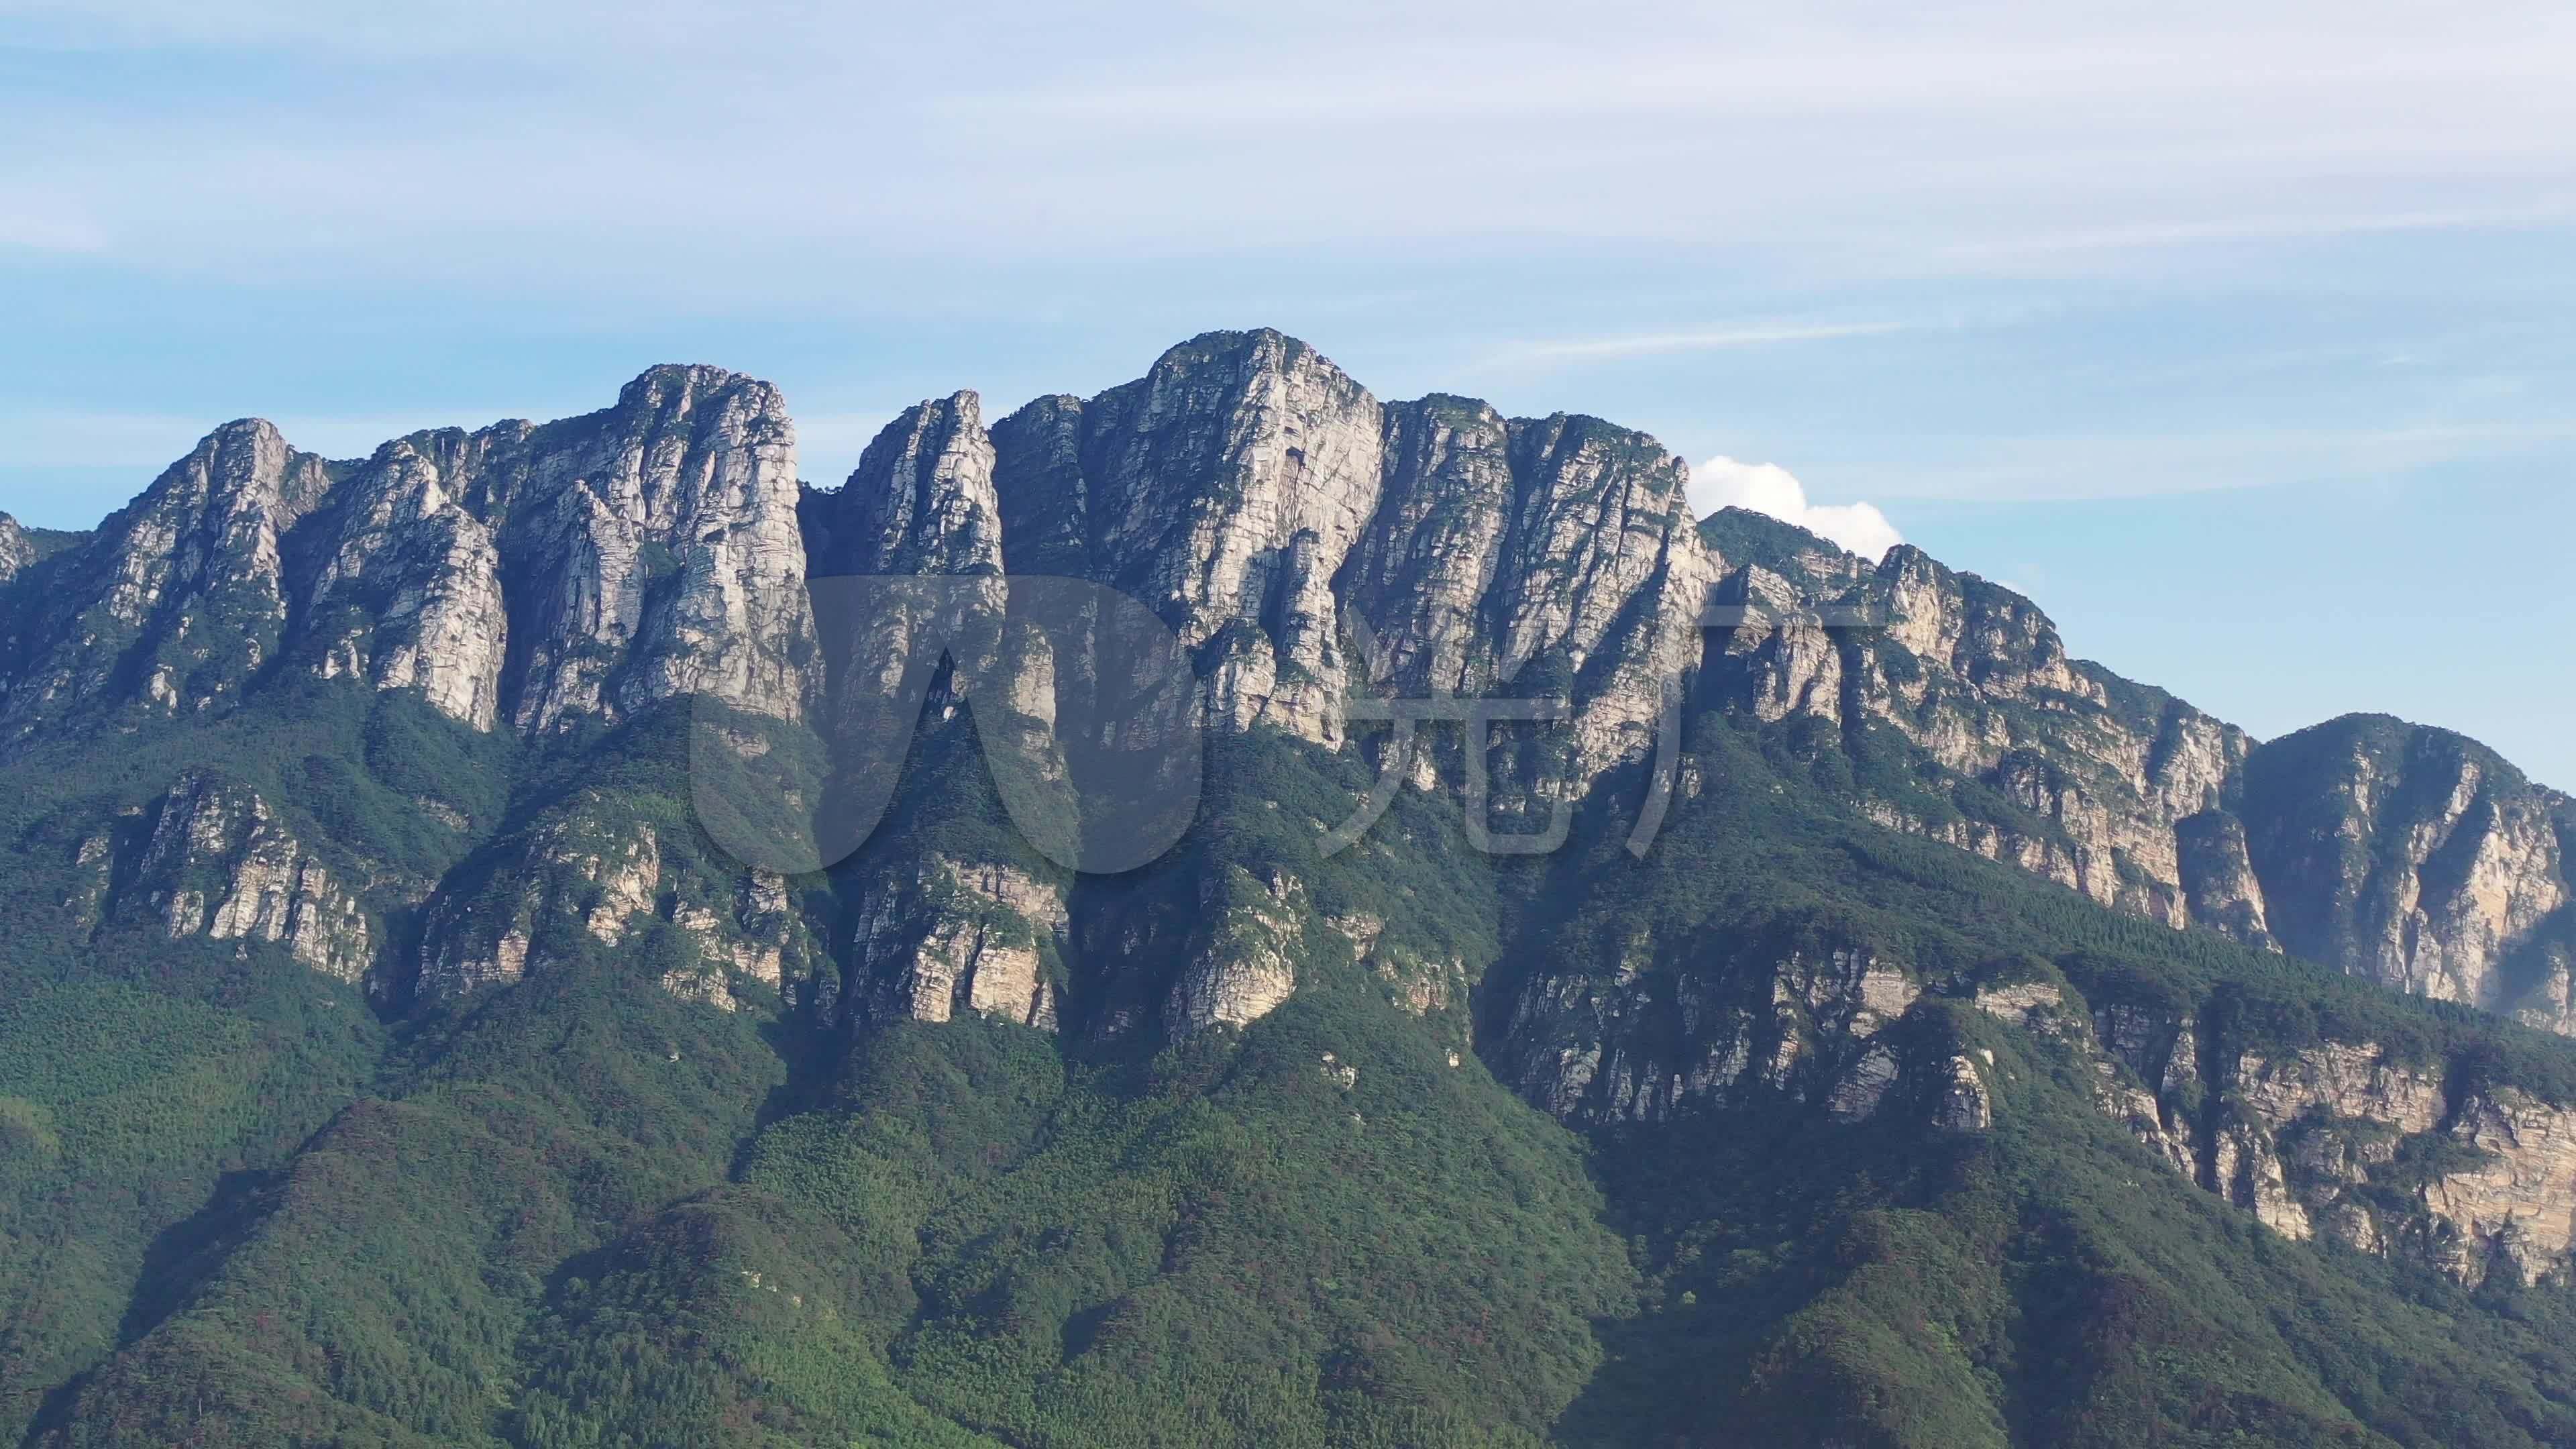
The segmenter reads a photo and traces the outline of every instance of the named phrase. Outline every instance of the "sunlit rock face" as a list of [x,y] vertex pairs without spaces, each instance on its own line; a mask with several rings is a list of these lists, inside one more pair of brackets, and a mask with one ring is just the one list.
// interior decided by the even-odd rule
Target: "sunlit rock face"
[[[767,383],[707,366],[653,367],[586,416],[414,433],[349,462],[306,454],[257,419],[220,427],[92,535],[47,558],[28,531],[0,517],[0,583],[20,580],[0,646],[0,749],[23,750],[51,729],[222,715],[283,670],[409,693],[469,728],[546,739],[692,697],[829,736],[853,717],[832,702],[912,669],[920,620],[883,620],[824,659],[807,577],[1072,575],[1141,600],[1186,646],[1193,702],[1154,729],[1274,730],[1329,749],[1373,752],[1384,735],[1353,702],[1438,695],[1565,698],[1566,720],[1522,729],[1494,763],[1508,793],[1577,801],[1607,769],[1652,753],[1668,709],[1727,712],[1815,749],[1922,767],[1905,788],[1861,769],[1849,802],[1878,823],[1993,858],[2143,917],[2310,957],[2396,987],[2576,1031],[2576,896],[2566,866],[2576,807],[2467,741],[2386,721],[2345,721],[2265,746],[2180,700],[2077,659],[2031,600],[1902,545],[1874,562],[1756,514],[1690,518],[1686,467],[1649,437],[1588,417],[1512,418],[1458,395],[1385,403],[1305,342],[1264,330],[1210,333],[1171,348],[1137,379],[1089,398],[1046,396],[989,425],[975,392],[925,400],[891,422],[838,489],[802,485],[785,400]],[[977,718],[1034,740],[1079,700],[1084,668],[1029,632],[949,641],[985,683]],[[1284,973],[1245,970],[1258,987],[1179,986],[1178,1027],[1257,1014]],[[506,931],[457,958],[456,980],[509,977],[523,950]],[[1462,767],[1454,741],[1414,760],[1413,783],[1433,788]],[[735,881],[690,910],[730,919]],[[1414,983],[1428,997],[1454,994],[1445,964]],[[1044,909],[1024,923],[1032,941],[1056,931]],[[1018,862],[958,860],[969,876]]]
[[2576,950],[2576,893],[2568,882],[2569,846],[2576,837],[2576,802],[2534,785],[2493,753],[2460,736],[2376,717],[2353,717],[2285,738],[2258,751],[2248,767],[2247,810],[2254,867],[2268,885],[2273,929],[2290,950],[2409,992],[2504,1011],[2562,1033],[2576,1027],[2569,1005],[2571,950]]
[[123,510],[106,520],[72,567],[56,573],[21,634],[0,707],[0,731],[21,742],[48,725],[121,707],[152,717],[203,713],[235,703],[256,672],[280,653],[290,613],[283,540],[330,492],[334,474],[321,458],[292,449],[274,426],[257,419],[229,423],[210,434]]
[[799,529],[792,426],[775,388],[716,368],[658,367],[640,376],[605,411],[545,425],[508,421],[476,432],[432,431],[391,441],[365,461],[333,463],[291,448],[273,425],[253,419],[218,428],[66,562],[0,696],[0,723],[22,738],[43,723],[83,712],[201,713],[229,706],[272,660],[422,694],[435,709],[479,729],[552,730],[578,715],[619,719],[674,695],[709,695],[779,719],[801,716],[813,693],[813,642]]
[[2256,948],[2284,950],[2412,992],[2513,1014],[2556,1031],[2576,1030],[2576,895],[2566,867],[2576,807],[2469,740],[2392,720],[2355,716],[2264,745],[2178,700],[2068,656],[2052,623],[2022,596],[1900,546],[1873,566],[1800,531],[1749,515],[1712,518],[1703,532],[1740,550],[1715,596],[1727,625],[1713,634],[1708,696],[1720,707],[1772,725],[1805,721],[1862,754],[1867,731],[1896,735],[1950,775],[1961,809],[1932,812],[1864,784],[1857,804],[1884,825],[1948,841],[2168,925],[2214,930]]
[[38,552],[34,540],[24,527],[11,515],[0,513],[0,584],[5,584],[38,558]]
[[360,899],[282,825],[264,798],[245,788],[193,773],[180,781],[164,799],[127,891],[143,898],[174,939],[198,934],[216,940],[258,940],[282,944],[296,960],[328,975],[352,982],[364,980],[373,962],[373,927]]

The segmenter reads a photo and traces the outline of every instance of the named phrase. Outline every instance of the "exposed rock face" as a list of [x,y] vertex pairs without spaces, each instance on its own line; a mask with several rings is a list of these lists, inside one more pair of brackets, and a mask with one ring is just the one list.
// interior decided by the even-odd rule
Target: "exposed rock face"
[[478,888],[444,888],[430,904],[415,991],[430,997],[452,996],[516,980],[545,961],[542,945],[551,929],[578,929],[607,947],[621,943],[640,917],[650,917],[660,891],[660,843],[650,828],[596,824],[578,815],[549,823],[512,842],[506,861],[487,872]]
[[1376,507],[1380,491],[1382,410],[1374,398],[1307,345],[1266,332],[1209,335],[1170,350],[1144,378],[1087,400],[1041,399],[997,430],[997,484],[1008,529],[1029,519],[1030,546],[1005,541],[1017,570],[1065,572],[1117,587],[1154,608],[1198,657],[1206,717],[1240,728],[1262,722],[1327,744],[1339,740],[1345,677],[1333,580]]
[[1935,1129],[1976,1133],[1994,1126],[2015,1063],[1940,1025],[1940,1012],[1968,1008],[2017,1035],[2024,1061],[2056,1060],[2093,1076],[2095,1106],[2166,1168],[2291,1239],[2330,1238],[2360,1252],[2411,1256],[2472,1285],[2501,1270],[2534,1282],[2576,1277],[2576,1107],[2486,1083],[2477,1059],[2412,1061],[2369,1041],[2319,1040],[2296,1046],[2241,1041],[2236,1024],[2213,1030],[2197,1012],[2113,1002],[2087,1011],[2050,975],[1926,988],[1901,964],[1807,926],[1712,953],[1707,942],[1659,944],[1640,935],[1623,957],[1592,971],[1539,971],[1522,985],[1490,1051],[1495,1069],[1535,1104],[1573,1125],[1658,1119],[1696,1108],[1799,1102],[1828,1122],[1855,1123],[1897,1112]]
[[[2356,1185],[2366,1181],[2368,1168],[2394,1161],[2395,1137],[2432,1131],[2443,1115],[2442,1093],[2433,1075],[2383,1062],[2376,1046],[2327,1043],[2276,1059],[2248,1052],[2240,1057],[2226,1095],[2229,1107],[2218,1124],[2210,1185],[2287,1237],[2309,1238],[2325,1213],[2310,1208],[2319,1184]],[[2338,1124],[2358,1121],[2374,1125],[2356,1140],[2341,1133]],[[2291,1189],[2294,1176],[2311,1189],[2302,1196]]]
[[1003,561],[1001,519],[994,483],[995,445],[983,427],[978,395],[962,391],[946,399],[919,403],[878,433],[842,490],[807,496],[804,538],[814,575],[972,575],[1001,572]]
[[704,900],[675,895],[670,915],[671,924],[694,943],[701,963],[699,971],[667,973],[663,985],[676,994],[732,1010],[739,1004],[727,971],[775,993],[806,977],[810,968],[808,936],[784,878],[766,871],[750,871],[733,883],[729,901],[720,883],[703,884]]
[[[1576,697],[1574,768],[1580,776],[1647,745],[1665,674],[1677,677],[1698,658],[1698,611],[1716,574],[1688,519],[1683,466],[1644,436],[1581,417],[1507,421],[1480,402],[1444,396],[1384,406],[1306,345],[1270,332],[1211,334],[1171,350],[1145,378],[1092,399],[1042,398],[994,428],[995,479],[1010,569],[1076,575],[1115,586],[1152,605],[1194,651],[1205,682],[1204,715],[1233,727],[1269,726],[1330,745],[1344,736],[1343,701],[1376,670],[1371,692],[1503,693],[1532,660],[1555,659],[1549,681]],[[1346,658],[1344,636],[1363,625],[1377,652],[1369,661]]]
[[406,439],[387,444],[334,502],[327,537],[315,541],[315,566],[302,592],[322,675],[358,677],[381,689],[418,687],[432,707],[481,731],[499,723],[509,628],[496,533],[443,485],[436,439]]
[[797,522],[792,429],[775,388],[711,368],[660,367],[629,383],[612,409],[548,425],[509,421],[471,434],[450,430],[394,440],[364,463],[332,464],[293,450],[270,424],[252,419],[219,428],[85,545],[0,696],[0,723],[15,739],[80,707],[202,711],[230,703],[263,664],[292,656],[324,676],[353,675],[383,688],[418,688],[436,709],[478,728],[550,729],[578,713],[620,718],[668,696],[703,693],[779,719],[800,718],[812,697],[813,636]]
[[659,367],[628,384],[610,410],[542,427],[509,422],[456,441],[460,493],[507,518],[501,545],[536,584],[511,599],[509,717],[523,729],[547,729],[579,711],[619,716],[683,692],[711,695],[753,712],[794,720],[812,699],[813,638],[797,509],[793,430],[776,388],[738,375],[704,367]]
[[2119,1006],[2096,1012],[2102,1110],[2125,1123],[2164,1162],[2291,1239],[2325,1236],[2363,1253],[2412,1255],[2470,1285],[2502,1268],[2528,1281],[2564,1280],[2576,1263],[2576,1108],[2551,1104],[2519,1089],[2476,1086],[2474,1068],[2399,1060],[2375,1043],[2326,1040],[2295,1048],[2243,1048],[2205,1056],[2195,1024]]
[[1896,799],[1864,798],[1863,806],[1889,826],[1931,835],[2057,881],[2103,902],[2176,925],[2204,924],[2263,945],[2263,904],[2242,856],[2242,835],[2220,820],[2251,740],[2187,705],[2070,658],[2050,621],[2025,598],[1900,545],[1872,569],[1795,530],[1759,529],[1721,516],[1704,530],[1713,538],[1742,538],[1766,551],[1739,562],[1716,596],[1735,622],[1714,641],[1716,702],[1768,722],[1810,717],[1845,737],[1874,728],[1890,730],[1978,792],[1961,792],[1962,810],[1932,815]]
[[1891,730],[1958,781],[1955,812],[1866,792],[1859,803],[1884,825],[1933,836],[2080,890],[2101,902],[2177,926],[2202,926],[2258,948],[2284,949],[2405,990],[2508,1012],[2553,1030],[2576,1031],[2576,889],[2568,882],[2576,803],[2535,786],[2472,741],[2383,719],[2355,717],[2264,746],[2181,702],[2068,657],[2053,626],[2026,599],[1900,546],[1874,567],[1796,529],[1730,511],[1703,525],[1705,536],[1743,551],[1716,597],[1734,623],[1713,637],[1708,691],[1717,705],[1768,723],[1811,720],[1862,754],[1861,731]]
[[[1524,731],[1512,789],[1572,799],[1606,768],[1650,749],[1668,692],[1878,760],[1892,747],[1946,772],[1930,792],[1862,772],[1857,804],[1879,822],[2009,862],[2124,910],[2314,957],[2394,985],[2576,1031],[2576,892],[2567,882],[2576,808],[2454,737],[2371,722],[2265,746],[2186,704],[2075,659],[2031,601],[1902,546],[1874,563],[1756,514],[1689,520],[1683,465],[1646,437],[1585,417],[1506,419],[1481,402],[1444,395],[1385,405],[1303,342],[1257,331],[1208,334],[1169,350],[1144,377],[1091,398],[1042,397],[986,431],[975,393],[921,403],[886,428],[841,490],[808,492],[795,481],[792,427],[775,388],[709,367],[655,367],[587,417],[406,436],[361,462],[323,463],[254,420],[221,427],[86,542],[48,565],[45,598],[19,600],[0,670],[0,748],[74,717],[222,712],[276,666],[410,691],[469,727],[548,734],[585,719],[621,720],[675,695],[709,696],[775,721],[846,728],[826,690],[872,687],[918,662],[893,639],[917,621],[878,620],[887,637],[849,638],[827,681],[806,574],[1067,574],[1145,601],[1190,647],[1201,720],[1343,746],[1356,696],[1568,696],[1572,722]],[[1015,651],[976,719],[1034,741],[1083,680],[1023,629],[962,647]],[[1245,1015],[1294,971],[1225,967],[1146,1009],[1182,1026]],[[1482,964],[1377,960],[1391,987],[1436,1011]],[[514,975],[533,943],[501,930],[430,975],[449,984]],[[0,579],[36,556],[26,531],[0,518]],[[720,923],[739,913],[729,882],[688,908]]]
[[13,741],[85,708],[131,702],[160,715],[203,711],[236,699],[251,675],[278,653],[288,613],[280,542],[332,487],[331,472],[319,458],[293,450],[271,424],[247,419],[220,427],[102,527],[68,586],[43,601],[0,702],[0,730]]
[[1472,980],[1464,960],[1430,957],[1385,940],[1386,922],[1375,916],[1362,914],[1322,918],[1321,924],[1332,937],[1348,943],[1355,965],[1368,967],[1387,989],[1390,1001],[1416,1017],[1427,1017],[1465,1003]]
[[1351,602],[1376,636],[1375,674],[1385,685],[1416,693],[1475,694],[1497,674],[1491,619],[1505,545],[1524,488],[1513,466],[1510,425],[1488,405],[1471,400],[1438,395],[1385,409],[1383,454],[1386,476],[1381,503],[1351,559],[1345,583]]
[[[2576,1112],[2515,1089],[2453,1086],[2442,1067],[2394,1063],[2374,1044],[2326,1042],[2274,1057],[2246,1053],[2235,1066],[2216,1124],[2211,1185],[2289,1237],[2326,1233],[2363,1252],[2412,1252],[2463,1282],[2475,1283],[2502,1269],[2529,1281],[2566,1279],[2576,1243]],[[2429,1171],[2404,1166],[2409,1155],[2437,1164]],[[2406,1206],[2393,1208],[2390,1185],[2399,1185]]]
[[2571,953],[2576,951],[2576,892],[2570,882],[2570,842],[2576,840],[2576,802],[2534,786],[2492,753],[2458,736],[2381,718],[2355,716],[2268,744],[2249,762],[2246,787],[2254,864],[2273,900],[2273,926],[2290,950],[2410,992],[2517,1014],[2552,1030],[2576,1029],[2567,1008]]
[[13,516],[0,512],[0,584],[5,584],[37,559],[37,551],[33,540]]
[[2475,1278],[2506,1265],[2526,1281],[2563,1280],[2569,1275],[2571,1240],[2576,1240],[2576,1114],[2509,1088],[2472,1097],[2449,1127],[2451,1137],[2483,1154],[2482,1164],[2438,1179],[2426,1190],[2426,1205],[2441,1228],[2427,1246],[2460,1278]]
[[220,940],[258,940],[282,944],[299,962],[354,983],[369,974],[373,952],[370,919],[359,899],[285,829],[266,802],[250,789],[193,773],[182,778],[163,800],[137,868],[133,887],[176,939],[197,934]]
[[1294,992],[1297,983],[1296,954],[1309,918],[1303,907],[1303,884],[1284,874],[1260,880],[1237,868],[1209,885],[1203,903],[1209,914],[1208,922],[1194,937],[1194,947],[1165,1006],[1164,1027],[1170,1036],[1187,1036],[1216,1025],[1246,1027],[1277,1008]]
[[[838,576],[971,578],[984,582],[970,594],[915,597],[891,593],[835,594],[827,582],[818,598],[834,638],[826,688],[838,692],[825,724],[826,731],[880,731],[913,723],[886,718],[879,710],[840,707],[850,691],[863,692],[872,701],[903,696],[906,677],[938,666],[942,652],[984,674],[1001,647],[996,622],[1004,609],[1002,523],[994,483],[995,447],[981,423],[979,398],[969,391],[918,404],[878,434],[843,488],[806,494],[801,512],[804,544],[819,580]],[[1051,718],[1054,701],[1022,701],[1014,690],[1012,702]],[[953,688],[941,705],[956,702]]]
[[2242,820],[2225,810],[2210,810],[2183,819],[2176,827],[2180,881],[2190,920],[2214,929],[2246,945],[2268,950],[2282,949],[2270,928],[2265,887],[2253,866],[2249,843]]
[[1550,656],[1561,657],[1574,682],[1576,754],[1580,773],[1649,747],[1666,680],[1677,682],[1700,655],[1699,615],[1718,572],[1699,545],[1684,496],[1688,470],[1648,437],[1590,419],[1561,416],[1512,426],[1512,454],[1517,474],[1528,481],[1516,508],[1491,609],[1494,648],[1501,668]]
[[1993,1098],[1978,1062],[1965,1055],[1955,1055],[1947,1062],[1948,1078],[1934,1113],[1934,1124],[1947,1131],[1969,1133],[1987,1131],[1994,1122]]
[[784,878],[763,871],[711,871],[684,851],[675,853],[651,826],[635,822],[616,802],[588,795],[501,845],[495,859],[465,867],[429,899],[418,962],[409,983],[383,982],[387,995],[404,988],[424,998],[451,998],[520,979],[579,949],[632,949],[667,930],[687,947],[660,980],[672,993],[730,1010],[754,993],[793,992],[810,980],[818,953]]
[[2197,1022],[2191,1017],[2170,1018],[2135,1007],[2114,1004],[2094,1011],[2094,1032],[2102,1054],[2096,1062],[2096,1107],[2120,1122],[2155,1156],[2185,1178],[2198,1176],[2194,1116],[2205,1096],[2199,1074]]
[[1061,888],[1016,868],[988,863],[962,863],[935,854],[922,862],[917,876],[874,894],[862,907],[853,937],[854,956],[865,991],[859,1002],[873,1018],[946,1021],[967,1011],[1051,1031],[1057,1023],[1055,971],[1050,967],[1069,925]]
[[1855,1121],[1874,1115],[1910,1065],[1886,1034],[1921,999],[1921,986],[1899,968],[1849,944],[1797,935],[1749,944],[1734,959],[1713,963],[1684,952],[1667,953],[1641,939],[1610,973],[1534,975],[1515,1003],[1497,1067],[1534,1102],[1569,1122],[1661,1120],[1693,1104],[1749,1100],[1766,1092],[1824,1104],[1835,1117]]

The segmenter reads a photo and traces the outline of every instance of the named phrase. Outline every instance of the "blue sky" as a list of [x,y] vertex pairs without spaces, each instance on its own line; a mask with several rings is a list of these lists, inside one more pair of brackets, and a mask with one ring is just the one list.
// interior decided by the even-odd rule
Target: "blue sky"
[[913,399],[972,385],[995,406],[1123,381],[1172,341],[1212,327],[1275,325],[1313,341],[1383,396],[1471,391],[1515,412],[1592,411],[1654,432],[1692,460],[1777,465],[1819,506],[1868,505],[1939,557],[2025,588],[2057,616],[2073,648],[2271,736],[2350,709],[2383,709],[2478,734],[2551,782],[2576,789],[2576,587],[2576,86],[2576,15],[2553,5],[1840,5],[1736,13],[1665,4],[921,6],[876,15],[816,5],[417,3],[373,18],[312,0],[0,2],[0,507],[43,525],[94,522],[215,421],[255,412],[335,455],[416,425],[586,411],[652,361],[711,360],[780,382],[797,412],[807,476],[837,480],[884,418]]

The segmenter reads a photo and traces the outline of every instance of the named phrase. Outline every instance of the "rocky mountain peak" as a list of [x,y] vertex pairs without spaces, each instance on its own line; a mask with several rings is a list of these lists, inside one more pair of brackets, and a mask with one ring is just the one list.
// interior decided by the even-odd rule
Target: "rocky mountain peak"
[[995,444],[982,425],[980,396],[970,390],[916,404],[879,433],[842,489],[809,497],[804,510],[809,566],[815,574],[999,574],[1003,567],[1002,516],[994,482]]
[[34,540],[12,515],[0,511],[0,583],[6,583],[35,561],[38,555]]
[[2352,715],[2276,740],[2253,752],[2245,768],[2246,812],[2255,867],[2274,886],[2273,929],[2290,949],[2407,991],[2513,1013],[2562,1032],[2576,1026],[2576,888],[2569,884],[2576,853],[2576,807],[2563,795],[2536,785],[2493,751],[2461,735],[2380,715]]
[[1262,372],[1286,373],[1320,364],[1352,388],[1358,386],[1310,344],[1270,327],[1234,330],[1210,330],[1167,348],[1148,371],[1147,380],[1167,374],[1197,372],[1211,368],[1245,377]]
[[162,714],[201,710],[236,697],[248,678],[278,652],[288,613],[281,563],[281,541],[333,488],[335,473],[321,458],[293,449],[272,423],[246,418],[216,428],[98,531],[69,586],[31,604],[39,618],[21,636],[23,655],[0,700],[0,737],[22,740],[47,723],[101,705],[112,696],[138,697],[146,709]]
[[621,387],[614,411],[620,413],[648,413],[667,416],[687,416],[710,402],[740,395],[752,397],[758,409],[785,418],[783,398],[771,384],[724,368],[703,364],[655,364]]

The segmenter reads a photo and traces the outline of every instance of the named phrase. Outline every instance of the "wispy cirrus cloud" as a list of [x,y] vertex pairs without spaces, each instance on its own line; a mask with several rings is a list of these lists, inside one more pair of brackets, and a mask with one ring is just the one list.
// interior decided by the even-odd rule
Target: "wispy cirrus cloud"
[[[239,414],[200,417],[158,413],[39,411],[0,415],[0,468],[109,467],[152,471],[182,457],[206,434]],[[478,427],[505,417],[529,415],[508,410],[461,409],[432,414],[306,415],[287,413],[269,417],[292,447],[333,458],[364,457],[382,442],[427,428],[454,426]]]
[[[2576,173],[2576,14],[2533,0],[2441,9],[2384,3],[1949,9],[1937,21],[1888,2],[1772,16],[1654,0],[1616,7],[1579,48],[1564,44],[1561,13],[1531,2],[1226,10],[1142,0],[1056,15],[973,4],[852,12],[766,0],[713,15],[681,6],[438,0],[388,10],[275,0],[205,9],[155,0],[4,0],[0,52],[22,58],[0,90],[0,197],[41,186],[61,201],[39,235],[121,261],[227,275],[439,276],[599,289],[651,283],[686,300],[861,285],[867,263],[955,255],[1044,260],[1636,244],[1819,274],[1912,270],[1960,276],[2128,267],[2139,252],[2364,231],[2563,224]],[[672,205],[692,177],[720,187],[726,205]],[[646,279],[600,260],[662,258]]]
[[1763,323],[1699,330],[1513,342],[1485,353],[1468,364],[1470,370],[1507,368],[1537,364],[1589,362],[1886,336],[1915,329],[1922,324],[1899,321],[1862,321],[1810,323]]
[[2051,502],[2143,497],[2314,482],[2394,480],[2447,465],[2576,453],[2576,418],[2536,418],[2379,427],[2231,429],[2163,434],[2073,434],[2060,436],[1979,438],[1963,443],[1922,441],[1911,458],[1822,460],[1808,469],[1812,476],[1830,477],[1838,489],[1889,499],[2003,502]]

